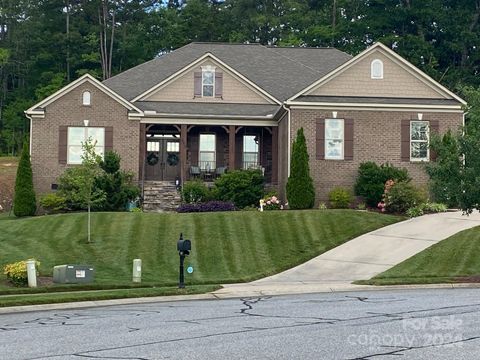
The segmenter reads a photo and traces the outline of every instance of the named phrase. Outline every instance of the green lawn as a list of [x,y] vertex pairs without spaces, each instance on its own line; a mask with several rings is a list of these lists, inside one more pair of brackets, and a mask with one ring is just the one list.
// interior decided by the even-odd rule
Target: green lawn
[[[86,244],[86,213],[52,215],[22,219],[3,217],[0,222],[0,265],[33,257],[41,262],[40,275],[50,276],[54,265],[70,263],[95,265],[96,271],[96,284],[102,286],[126,286],[131,284],[132,259],[141,258],[143,262],[143,282],[150,285],[163,286],[175,285],[177,281],[179,257],[176,251],[176,242],[180,233],[192,240],[192,252],[185,264],[194,266],[194,274],[185,276],[187,284],[214,284],[247,281],[276,273],[301,263],[346,241],[364,233],[401,220],[401,218],[387,215],[349,210],[307,211],[234,212],[187,214],[163,213],[93,213],[92,244]],[[0,275],[0,293],[7,293],[5,278]]]
[[436,244],[390,269],[369,280],[356,282],[360,284],[387,285],[400,284],[441,283],[462,282],[469,281],[468,277],[476,276],[480,281],[480,227],[476,227],[461,232]]

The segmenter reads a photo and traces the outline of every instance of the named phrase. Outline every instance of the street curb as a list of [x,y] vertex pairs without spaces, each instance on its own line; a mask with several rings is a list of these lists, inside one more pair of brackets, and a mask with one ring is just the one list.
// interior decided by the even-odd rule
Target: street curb
[[4,314],[19,313],[41,311],[56,310],[60,310],[83,309],[95,307],[101,307],[136,304],[144,304],[162,302],[187,301],[190,300],[217,300],[218,298],[210,292],[205,294],[184,295],[164,296],[132,298],[106,300],[88,301],[72,302],[47,304],[15,306],[9,307],[0,307],[0,314]]
[[337,284],[317,284],[311,283],[305,284],[305,289],[299,289],[298,285],[289,290],[287,286],[277,289],[273,287],[268,288],[260,286],[246,286],[240,290],[229,289],[228,286],[213,293],[220,299],[225,299],[246,297],[259,296],[274,296],[291,295],[310,294],[333,293],[351,292],[372,291],[389,291],[432,289],[471,289],[480,288],[480,283],[440,284],[423,284],[401,285],[385,285],[381,286],[369,285]]
[[345,285],[311,284],[320,288],[306,287],[301,291],[297,288],[288,290],[289,286],[280,287],[278,290],[267,290],[259,286],[246,285],[246,287],[251,287],[252,291],[223,293],[216,293],[229,288],[224,288],[211,293],[202,294],[148,297],[105,300],[61,303],[17,306],[7,307],[0,308],[0,314],[6,314],[23,313],[41,311],[62,310],[85,309],[96,307],[103,307],[124,305],[156,303],[186,301],[235,299],[247,297],[264,296],[279,296],[309,294],[336,293],[366,291],[408,290],[431,289],[469,289],[480,288],[480,283],[462,283],[458,284],[390,285],[381,286],[345,284]]

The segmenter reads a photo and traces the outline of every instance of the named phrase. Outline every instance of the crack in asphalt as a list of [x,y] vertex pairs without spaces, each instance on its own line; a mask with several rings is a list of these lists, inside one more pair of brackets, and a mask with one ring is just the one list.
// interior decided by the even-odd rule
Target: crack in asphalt
[[[451,345],[480,339],[480,336],[476,336],[474,337],[466,338],[437,344],[419,345],[420,346],[401,347],[400,349],[381,353],[382,352],[366,355],[361,357],[349,358],[347,360],[367,360],[375,357],[382,356],[386,356],[393,355],[391,356],[399,355],[403,356],[403,353],[413,350],[417,350],[421,349],[438,347]],[[382,346],[385,347],[387,346]]]
[[[322,324],[325,322],[312,322],[310,323],[294,324],[290,325],[274,326],[263,328],[255,328],[226,332],[222,332],[210,334],[188,337],[171,339],[155,341],[144,343],[119,346],[86,351],[74,353],[67,353],[37,357],[32,357],[25,360],[34,360],[67,356],[79,356],[88,357],[84,355],[106,351],[122,350],[131,348],[178,342],[200,339],[210,338],[220,336],[254,332],[270,330],[283,329],[311,326]],[[132,358],[135,359],[139,359],[143,360],[143,358]],[[108,359],[112,357],[105,357]],[[94,355],[88,355],[91,357]],[[115,359],[119,359],[117,356]]]
[[[413,319],[430,318],[435,316],[442,317],[463,314],[477,313],[480,303],[445,306],[393,312],[365,312],[366,316],[343,318],[327,318],[311,316],[271,315],[261,313],[255,306],[272,298],[270,296],[240,299],[241,307],[238,311],[234,311],[235,315],[197,318],[199,319],[170,320],[161,322],[168,323],[182,323],[194,325],[200,325],[202,321],[212,321],[220,319],[224,319],[244,317],[254,317],[293,320],[293,323],[275,326],[242,326],[237,330],[228,331],[147,342],[101,348],[91,350],[29,358],[30,360],[72,356],[95,359],[115,359],[152,360],[146,357],[119,357],[100,353],[106,352],[178,342],[187,341],[254,332],[270,331],[289,328],[332,325],[346,325],[354,327],[381,324],[407,319]],[[101,318],[106,319],[124,315],[136,317],[141,315],[164,314],[163,310],[121,309],[104,314],[95,314],[91,311],[86,313],[56,314],[22,322],[23,327],[18,327],[18,324],[8,324],[0,327],[0,331],[9,331],[20,330],[37,326],[49,326],[88,325],[76,322]],[[474,336],[469,338],[436,344],[406,347],[399,346],[393,350],[375,353],[359,357],[352,358],[349,360],[362,360],[382,356],[402,356],[406,352],[426,348],[445,346],[457,343],[478,340],[480,336]],[[366,296],[344,296],[344,298],[326,302],[339,302],[352,301],[371,304],[403,301],[407,299],[385,298],[370,298]],[[142,329],[127,326],[128,333],[135,332]],[[71,324],[67,321],[76,321]],[[358,321],[358,324],[352,323]]]

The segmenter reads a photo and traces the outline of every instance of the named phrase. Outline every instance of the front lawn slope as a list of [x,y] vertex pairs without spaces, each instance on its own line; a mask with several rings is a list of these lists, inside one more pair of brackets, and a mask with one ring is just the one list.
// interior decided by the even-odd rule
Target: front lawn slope
[[270,275],[292,267],[362,234],[399,221],[399,217],[350,210],[306,211],[238,212],[184,214],[126,213],[93,213],[92,218],[92,244],[86,243],[86,223],[87,217],[85,213],[43,216],[17,220],[10,218],[0,220],[0,242],[1,252],[0,265],[33,257],[41,262],[40,275],[50,276],[54,265],[71,263],[95,265],[96,271],[96,283],[101,284],[128,284],[131,279],[132,259],[141,258],[143,262],[143,282],[162,285],[173,285],[177,282],[179,257],[176,248],[176,242],[181,232],[192,241],[192,251],[186,262],[186,266],[192,265],[195,273],[186,276],[187,284],[223,283],[246,281]]
[[370,280],[357,282],[361,284],[384,285],[434,283],[480,281],[480,227],[476,227],[458,233],[436,244],[375,277]]

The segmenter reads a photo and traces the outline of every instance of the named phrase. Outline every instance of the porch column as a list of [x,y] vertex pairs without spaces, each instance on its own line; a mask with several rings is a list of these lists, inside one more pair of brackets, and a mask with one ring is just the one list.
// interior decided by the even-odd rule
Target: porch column
[[235,125],[231,125],[230,124],[228,134],[229,132],[229,162],[228,166],[229,170],[234,170],[235,168],[235,143],[236,131],[236,127]]
[[187,130],[187,126],[186,124],[182,124],[180,130],[180,153],[181,177],[181,181],[182,185],[187,180],[186,175],[187,177],[187,138],[188,134]]
[[139,147],[139,165],[138,180],[143,182],[144,178],[144,168],[146,152],[146,124],[141,123],[140,126]]
[[277,184],[278,182],[278,128],[279,127],[276,126],[272,127],[272,175],[271,180],[272,184]]
[[143,199],[144,195],[144,188],[145,174],[146,152],[146,139],[147,125],[142,123],[140,123],[139,146],[139,165],[138,180],[141,186],[141,196]]

